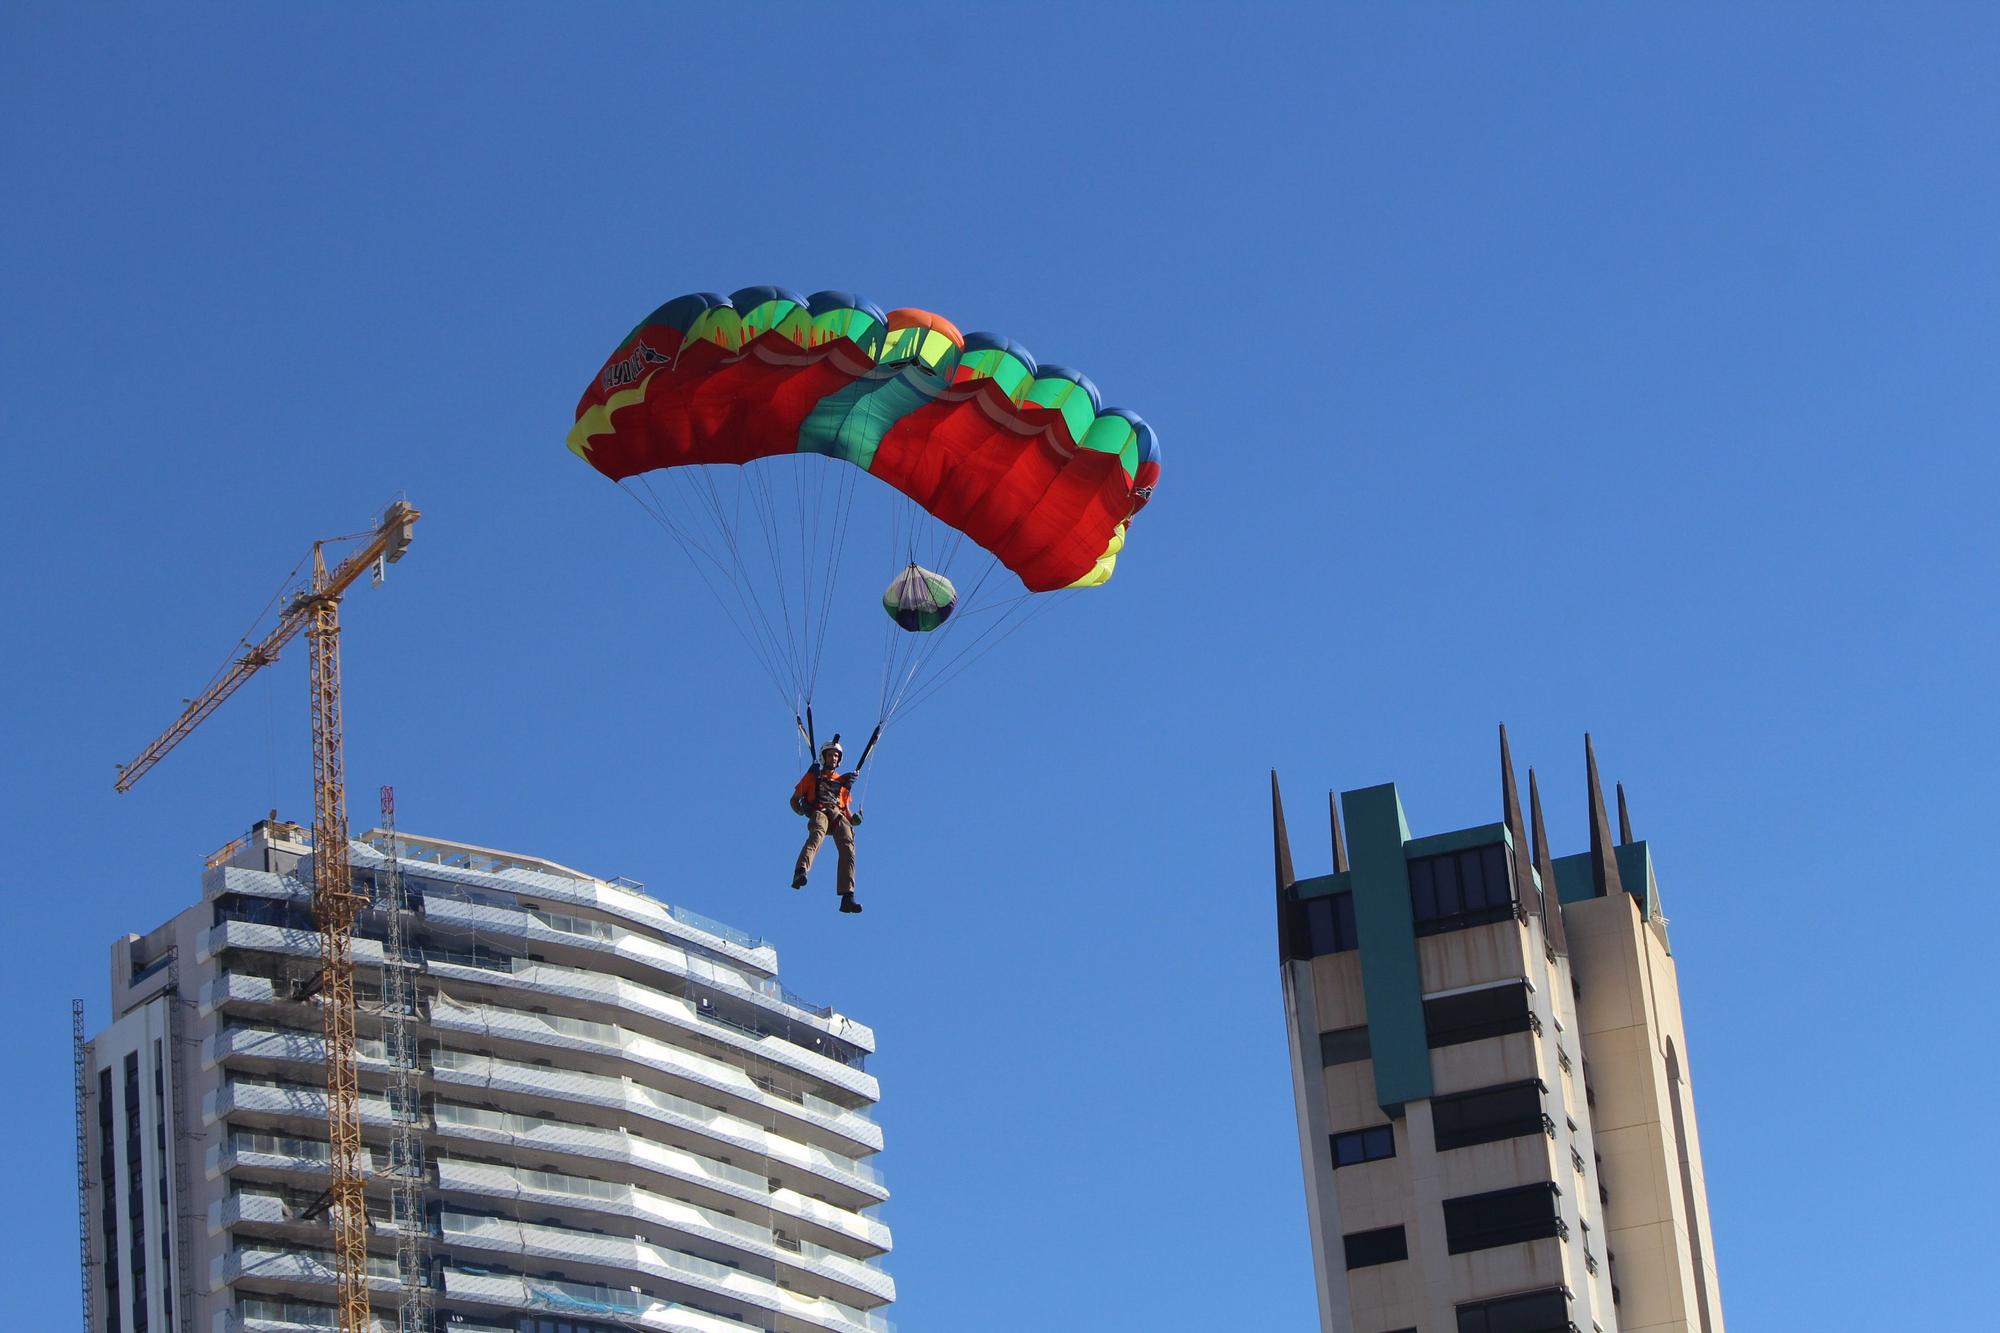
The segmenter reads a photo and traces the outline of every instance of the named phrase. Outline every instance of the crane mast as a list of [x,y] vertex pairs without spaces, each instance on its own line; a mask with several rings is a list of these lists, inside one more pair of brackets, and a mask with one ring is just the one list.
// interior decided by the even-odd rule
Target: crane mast
[[[341,1333],[368,1333],[370,1326],[367,1257],[368,1230],[359,1110],[352,944],[354,922],[369,900],[354,890],[351,876],[344,780],[339,607],[342,595],[365,569],[401,560],[420,512],[401,499],[388,507],[374,531],[314,543],[308,585],[290,600],[273,630],[217,672],[200,696],[188,702],[173,724],[120,770],[115,789],[125,792],[221,705],[251,674],[277,659],[278,651],[303,630],[308,642],[314,814],[314,874],[312,912],[320,933],[322,965],[321,986],[331,1177],[328,1199],[337,1274],[336,1324]],[[329,570],[324,556],[328,542],[365,538],[367,542]]]

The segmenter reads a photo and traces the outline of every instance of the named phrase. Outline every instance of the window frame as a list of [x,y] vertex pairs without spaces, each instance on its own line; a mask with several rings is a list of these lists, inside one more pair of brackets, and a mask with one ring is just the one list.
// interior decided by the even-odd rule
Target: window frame
[[1408,859],[1406,865],[1413,933],[1419,938],[1525,917],[1512,859],[1501,841]]
[[[1376,1161],[1392,1159],[1397,1156],[1393,1123],[1385,1123],[1332,1134],[1330,1138],[1332,1168],[1336,1170]],[[1342,1160],[1342,1142],[1354,1143],[1362,1154],[1347,1161]],[[1385,1144],[1386,1151],[1372,1151]]]

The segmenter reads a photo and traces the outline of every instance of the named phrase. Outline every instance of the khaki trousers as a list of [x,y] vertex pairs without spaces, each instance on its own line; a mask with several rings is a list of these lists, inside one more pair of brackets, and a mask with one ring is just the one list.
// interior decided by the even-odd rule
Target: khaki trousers
[[810,813],[808,833],[795,867],[795,878],[805,877],[809,872],[823,840],[830,832],[838,851],[838,891],[842,896],[852,895],[855,887],[855,844],[853,828],[849,819],[839,813],[816,809]]

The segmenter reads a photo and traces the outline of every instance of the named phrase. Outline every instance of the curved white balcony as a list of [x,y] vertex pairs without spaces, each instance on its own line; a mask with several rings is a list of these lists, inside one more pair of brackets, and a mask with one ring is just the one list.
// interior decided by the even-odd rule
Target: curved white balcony
[[621,1323],[663,1333],[756,1333],[759,1326],[622,1289],[505,1274],[475,1273],[448,1266],[443,1267],[444,1296],[453,1302],[558,1318],[566,1316]]
[[284,899],[306,896],[309,891],[295,879],[259,869],[230,865],[209,867],[202,876],[203,896],[208,899],[229,895]]
[[667,1076],[694,1091],[721,1094],[740,1109],[775,1116],[797,1127],[799,1137],[870,1152],[883,1148],[883,1131],[872,1119],[819,1100],[794,1099],[761,1086],[750,1074],[735,1065],[612,1023],[602,1023],[459,1000],[440,993],[431,1005],[428,1022],[432,1030],[522,1043],[562,1052],[570,1065],[578,1053],[595,1055],[601,1073],[632,1065]]
[[774,1014],[870,1051],[876,1047],[873,1029],[837,1013],[821,1013],[790,998],[775,978],[756,976],[616,924],[537,909],[512,908],[427,893],[422,911],[426,922],[621,959],[653,972],[676,977],[726,993]]
[[741,1270],[629,1238],[592,1234],[446,1210],[441,1213],[441,1235],[457,1256],[473,1250],[505,1255],[517,1261],[553,1261],[587,1265],[614,1274],[637,1274],[683,1286],[701,1294],[840,1333],[887,1333],[887,1320],[825,1298],[808,1298]]
[[[199,937],[196,960],[203,962],[233,950],[274,953],[295,957],[318,959],[320,952],[320,934],[315,930],[276,926],[232,919],[210,928]],[[357,936],[352,941],[353,959],[358,966],[380,967],[382,959],[381,942]]]
[[[570,1063],[581,1057],[595,1057],[602,1067],[595,1072],[630,1064],[701,1083],[812,1125],[822,1125],[846,1137],[849,1131],[880,1147],[880,1128],[865,1117],[842,1118],[813,1113],[799,1103],[764,1091],[748,1074],[720,1062],[707,1069],[686,1058],[694,1052],[622,1026],[483,1004],[461,1002],[440,993],[432,1004],[428,1022],[434,1030],[530,1044],[562,1052]],[[689,1017],[675,1024],[683,1030],[742,1048],[740,1034]],[[874,1078],[842,1069],[867,1097],[875,1094]],[[836,1062],[821,1059],[824,1064],[840,1069]]]
[[[407,837],[398,840],[405,877],[414,882],[434,881],[530,897],[535,901],[586,907],[626,919],[716,952],[769,975],[778,972],[777,951],[687,910],[675,907],[637,889],[578,875],[536,869],[497,854]],[[350,861],[356,866],[379,867],[385,859],[377,848],[367,843],[354,843]]]
[[[678,1030],[695,1033],[753,1057],[765,1059],[871,1102],[879,1099],[879,1082],[871,1076],[777,1036],[753,1034],[703,1015],[696,1004],[623,979],[577,969],[529,964],[521,974],[440,961],[430,970],[440,977],[563,995],[594,1003],[614,1005],[631,1013],[647,1016]],[[202,937],[201,955],[204,959],[234,951],[273,953],[303,959],[317,959],[320,950],[317,932],[231,920],[208,930]],[[382,952],[380,943],[356,937],[353,947],[357,965],[380,967]],[[839,1115],[844,1109],[827,1102],[828,1114]]]
[[[681,1167],[675,1149],[634,1134],[438,1101],[434,1109],[435,1128],[441,1139],[455,1137],[500,1147],[526,1147],[608,1161],[672,1178]],[[887,1190],[852,1169],[860,1164],[834,1159],[834,1155],[767,1134],[746,1122],[701,1125],[690,1118],[685,1122],[709,1139],[753,1155],[777,1160],[812,1174],[820,1188],[839,1197],[841,1202],[860,1209],[878,1203],[887,1198]],[[665,1123],[675,1123],[674,1113],[653,1109],[650,1117]]]
[[199,1013],[204,1019],[228,1004],[243,1004],[266,1005],[278,1002],[277,989],[272,979],[223,969],[200,989],[198,1000]]
[[[221,1064],[235,1068],[252,1067],[298,1066],[325,1076],[324,1038],[320,1033],[285,1027],[232,1024],[217,1031],[202,1042],[202,1068],[212,1069]],[[390,1068],[383,1041],[373,1038],[357,1038],[357,1068],[382,1072]]]
[[[268,1081],[249,1078],[229,1078],[203,1099],[203,1123],[210,1124],[234,1114],[280,1118],[304,1119],[324,1126],[327,1121],[327,1102],[324,1087],[286,1081]],[[363,1093],[359,1099],[360,1122],[364,1126],[391,1126],[394,1122],[387,1100]]]
[[[328,1333],[339,1326],[334,1306],[291,1301],[278,1297],[263,1297],[247,1294],[241,1297],[234,1308],[218,1312],[213,1327],[221,1333]],[[369,1333],[395,1333],[394,1325],[377,1316],[370,1316]]]
[[[253,1170],[271,1174],[323,1177],[329,1173],[329,1149],[324,1139],[316,1141],[264,1131],[237,1129],[221,1141],[211,1145],[205,1157],[205,1175],[210,1181],[239,1169]],[[373,1175],[375,1168],[373,1156],[365,1147],[362,1152],[363,1171]]]
[[292,1220],[283,1199],[274,1195],[240,1191],[218,1198],[208,1209],[207,1226],[209,1234],[214,1235],[228,1228],[241,1225],[282,1225]]
[[[569,1151],[667,1179],[701,1186],[759,1209],[768,1208],[796,1220],[787,1228],[797,1234],[822,1230],[821,1241],[851,1241],[880,1253],[890,1248],[891,1236],[885,1224],[788,1189],[770,1190],[765,1177],[698,1154],[619,1132],[543,1121],[443,1103],[438,1108],[436,1133],[476,1135],[479,1128],[506,1125],[529,1130],[538,1147],[553,1151],[559,1130]],[[231,1078],[204,1100],[204,1123],[212,1125],[232,1115],[255,1120],[296,1120],[308,1126],[326,1122],[325,1090],[312,1085]],[[734,1146],[757,1155],[819,1168],[815,1174],[849,1184],[859,1180],[859,1165],[821,1152],[779,1139],[748,1122],[735,1121],[720,1126]],[[274,1147],[258,1165],[297,1172],[325,1173],[325,1143],[268,1134]],[[395,1122],[386,1099],[364,1094],[358,1107],[364,1128],[388,1128]],[[684,1119],[693,1124],[706,1108],[683,1102]],[[864,1207],[887,1195],[878,1184],[858,1202]],[[578,1078],[553,1071],[534,1071],[553,1075],[552,1081]],[[709,1111],[708,1131],[722,1118]],[[210,1152],[212,1161],[219,1163],[220,1146]],[[238,1126],[238,1134],[256,1132],[247,1126]],[[637,1106],[654,1105],[632,1097]],[[505,1138],[523,1137],[510,1129]],[[281,1139],[288,1150],[276,1150]]]
[[[336,1277],[331,1253],[320,1250],[297,1248],[278,1249],[258,1246],[235,1249],[215,1258],[210,1265],[210,1287],[213,1291],[244,1280],[262,1280],[285,1286],[302,1285],[334,1288]],[[368,1286],[372,1292],[390,1293],[399,1290],[400,1285],[394,1260],[372,1255],[368,1262]]]
[[[681,1130],[686,1141],[732,1147],[756,1157],[790,1161],[814,1151],[802,1144],[791,1155],[770,1150],[777,1137],[757,1125],[688,1100],[606,1076],[574,1074],[552,1069],[442,1051],[435,1053],[434,1078],[439,1085],[456,1084],[486,1092],[499,1091],[614,1109]],[[766,1205],[880,1253],[891,1248],[888,1228],[876,1220],[786,1188],[772,1189],[766,1175],[748,1171],[695,1150],[617,1131],[600,1131],[617,1151],[615,1160],[762,1208]],[[876,1174],[863,1164],[820,1150],[813,1175],[855,1191],[854,1207],[868,1207],[887,1197]],[[453,1108],[463,1120],[479,1117],[496,1127],[508,1121],[507,1112]],[[515,1117],[524,1124],[552,1123],[529,1117]],[[588,1126],[571,1126],[588,1134]]]
[[638,1186],[525,1169],[446,1159],[438,1162],[440,1192],[481,1195],[496,1200],[547,1205],[618,1220],[628,1233],[634,1223],[755,1256],[773,1267],[792,1270],[791,1287],[805,1294],[872,1306],[894,1300],[894,1283],[883,1271],[820,1245],[796,1241],[789,1245],[775,1237],[772,1226],[664,1196]]
[[462,1052],[440,1051],[432,1053],[434,1083],[548,1098],[627,1111],[659,1123],[786,1160],[825,1168],[839,1179],[855,1178],[864,1191],[884,1197],[879,1171],[857,1158],[767,1129],[759,1123],[620,1076],[579,1072]]

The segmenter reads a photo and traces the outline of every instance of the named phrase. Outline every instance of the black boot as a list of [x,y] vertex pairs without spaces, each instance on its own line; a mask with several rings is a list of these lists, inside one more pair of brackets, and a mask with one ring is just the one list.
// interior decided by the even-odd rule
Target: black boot
[[858,903],[851,892],[840,894],[839,911],[843,913],[860,913],[865,909]]
[[805,874],[796,872],[790,886],[795,890],[804,888],[807,884],[807,878]]

